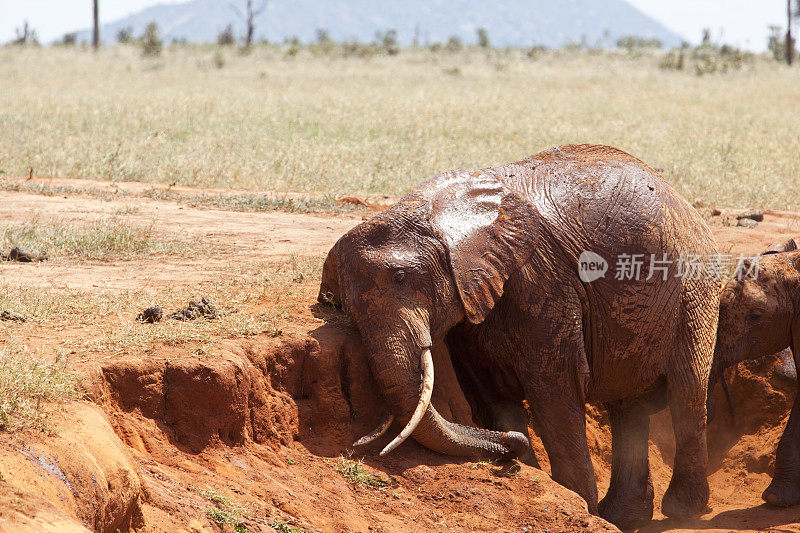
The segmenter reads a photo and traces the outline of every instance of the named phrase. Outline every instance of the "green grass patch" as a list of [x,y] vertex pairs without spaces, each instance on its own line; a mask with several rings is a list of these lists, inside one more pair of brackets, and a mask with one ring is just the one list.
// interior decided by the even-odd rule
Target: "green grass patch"
[[387,487],[388,483],[383,479],[365,469],[363,461],[360,460],[356,461],[340,457],[339,461],[335,468],[349,483],[355,486],[363,488],[380,490]]
[[248,533],[249,529],[241,522],[247,517],[246,509],[232,501],[231,499],[215,490],[201,490],[197,493],[209,500],[214,505],[206,510],[206,516],[222,529],[225,525],[230,525],[236,533]]
[[285,521],[279,520],[274,520],[268,525],[280,533],[307,533],[307,530],[301,528],[293,525]]
[[46,414],[42,404],[48,402],[75,396],[75,379],[66,371],[67,360],[62,352],[56,351],[50,359],[42,354],[32,352],[24,347],[0,347],[0,430],[10,430],[28,426],[44,428],[46,424]]

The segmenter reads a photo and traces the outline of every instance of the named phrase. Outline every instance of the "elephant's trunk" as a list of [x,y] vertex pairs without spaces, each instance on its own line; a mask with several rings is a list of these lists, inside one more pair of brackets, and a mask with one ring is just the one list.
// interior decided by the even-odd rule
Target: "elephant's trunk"
[[715,353],[714,360],[710,374],[707,390],[707,419],[710,423],[715,416],[715,407],[711,399],[712,394],[717,381],[720,381],[723,388],[723,391],[731,414],[731,418],[735,421],[736,417],[734,403],[730,391],[726,376],[725,371],[728,366],[722,360],[718,353]]
[[[448,421],[441,416],[430,402],[434,381],[434,371],[430,348],[422,348],[420,358],[410,364],[411,357],[394,353],[398,344],[395,338],[394,349],[381,350],[382,354],[376,357],[376,351],[370,350],[370,359],[376,379],[398,420],[409,420],[402,432],[381,452],[381,456],[394,449],[410,436],[423,445],[437,452],[459,456],[504,459],[517,457],[527,452],[529,445],[527,438],[519,432],[499,432],[465,426]],[[384,427],[379,428],[372,436],[359,440],[359,445],[375,439]]]
[[430,348],[425,348],[421,356],[422,380],[422,389],[418,403],[412,416],[408,423],[399,435],[381,451],[380,455],[384,455],[392,451],[409,437],[419,425],[429,406],[431,401],[434,383],[434,367]]

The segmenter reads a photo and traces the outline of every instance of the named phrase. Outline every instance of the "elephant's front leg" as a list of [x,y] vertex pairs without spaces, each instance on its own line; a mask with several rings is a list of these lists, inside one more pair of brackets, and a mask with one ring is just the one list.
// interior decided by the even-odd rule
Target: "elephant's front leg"
[[609,413],[612,437],[612,467],[611,480],[608,492],[598,506],[600,515],[622,529],[632,529],[652,520],[654,492],[650,474],[648,452],[649,430],[649,410],[637,400],[629,403],[615,402],[603,404]]
[[762,498],[770,505],[785,507],[792,506],[800,503],[800,392],[792,408],[786,427],[777,447],[775,463],[775,475],[769,487],[764,491]]
[[537,430],[549,457],[552,477],[555,481],[580,495],[587,502],[590,513],[597,514],[597,486],[586,438],[585,419],[585,407],[576,390],[569,375],[558,375],[531,385],[527,394],[532,413],[536,423]]

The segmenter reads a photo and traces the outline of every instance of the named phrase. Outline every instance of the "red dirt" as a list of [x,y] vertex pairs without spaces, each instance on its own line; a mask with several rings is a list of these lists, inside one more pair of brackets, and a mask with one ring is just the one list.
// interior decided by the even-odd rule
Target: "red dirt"
[[[472,463],[435,454],[410,441],[384,459],[374,454],[393,434],[362,451],[367,468],[386,484],[380,489],[353,486],[336,469],[351,442],[376,426],[385,408],[370,376],[358,337],[334,311],[308,300],[292,334],[220,340],[221,349],[211,357],[198,358],[189,347],[160,345],[114,358],[92,353],[75,365],[91,400],[102,407],[104,414],[90,404],[73,402],[53,409],[54,435],[37,433],[0,434],[0,531],[80,530],[80,523],[99,531],[132,528],[143,531],[219,531],[207,514],[215,505],[199,491],[216,490],[244,509],[243,523],[252,531],[271,531],[270,522],[288,522],[308,531],[546,531],[613,530],[612,526],[587,514],[582,499],[551,481],[546,473],[523,465],[517,469]],[[138,289],[169,284],[197,284],[214,278],[217,268],[276,260],[289,254],[322,256],[343,231],[361,221],[361,214],[338,216],[273,213],[235,213],[177,205],[173,202],[131,197],[104,201],[89,195],[65,198],[0,192],[0,223],[20,222],[20,212],[88,220],[135,202],[140,210],[125,217],[145,224],[157,213],[163,233],[191,235],[231,253],[200,262],[176,257],[104,262],[55,261],[35,266],[0,264],[0,274],[11,283],[49,285],[54,281],[71,289],[92,290],[100,277],[106,290]],[[733,425],[722,398],[717,398],[718,418],[709,426],[711,513],[684,523],[663,519],[658,506],[669,481],[674,446],[667,412],[651,418],[651,462],[657,502],[656,520],[641,531],[800,531],[800,508],[777,510],[761,506],[760,494],[769,482],[775,448],[797,388],[773,373],[774,360],[741,366],[731,383],[738,413]],[[723,252],[755,253],[798,232],[800,218],[787,213],[767,212],[764,222],[752,230],[726,226],[718,216],[710,221]],[[437,374],[434,402],[442,414],[455,421],[470,423],[470,412],[445,353],[435,353]],[[609,482],[610,438],[602,411],[589,407],[588,434],[601,496]],[[48,331],[46,324],[7,325],[14,337],[56,347],[72,336],[91,335],[91,330]],[[549,468],[540,442],[533,442],[542,465]],[[166,265],[153,277],[152,264]]]

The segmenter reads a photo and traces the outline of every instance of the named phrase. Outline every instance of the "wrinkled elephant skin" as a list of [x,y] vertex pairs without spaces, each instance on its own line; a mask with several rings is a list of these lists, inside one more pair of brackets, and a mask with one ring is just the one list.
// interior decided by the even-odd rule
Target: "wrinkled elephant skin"
[[[780,367],[787,377],[797,378],[796,368],[800,362],[800,252],[794,239],[774,245],[761,255],[737,264],[736,273],[726,284],[721,295],[718,332],[710,383],[723,379],[725,369],[745,360],[756,359],[791,348],[791,357],[784,356]],[[787,424],[776,451],[774,479],[761,497],[771,506],[786,507],[800,504],[800,395],[797,395]]]
[[[679,276],[680,257],[715,255],[717,246],[699,214],[647,165],[627,153],[602,145],[565,145],[495,169],[452,171],[422,183],[389,209],[349,231],[332,247],[323,270],[319,300],[341,306],[357,325],[369,355],[370,367],[393,415],[419,443],[445,454],[502,458],[528,456],[526,400],[548,454],[554,479],[584,497],[591,510],[626,528],[652,518],[653,494],[647,461],[648,411],[668,397],[678,447],[673,478],[661,506],[667,516],[695,515],[705,510],[709,495],[706,477],[706,390],[717,327],[719,280]],[[428,401],[435,374],[427,349],[445,342],[476,418],[486,429],[461,426],[444,419]],[[611,414],[613,441],[612,486],[598,506],[596,482],[586,441],[584,411],[586,401],[603,402]],[[618,277],[613,268],[627,257],[665,259],[665,271],[649,276],[645,266],[640,276]],[[592,259],[592,276],[582,274],[581,257]]]

